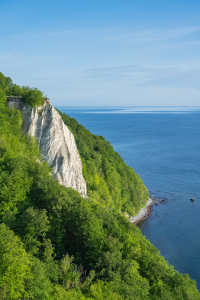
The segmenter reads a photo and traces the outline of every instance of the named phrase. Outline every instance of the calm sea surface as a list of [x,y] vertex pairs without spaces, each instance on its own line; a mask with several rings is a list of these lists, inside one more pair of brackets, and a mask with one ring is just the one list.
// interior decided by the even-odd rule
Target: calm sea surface
[[[146,220],[141,223],[140,227],[144,235],[159,249],[161,253],[169,263],[173,265],[175,269],[182,273],[188,273],[192,279],[195,279],[200,290],[200,107],[113,107],[109,108],[95,107],[82,108],[62,107],[57,108],[74,118],[88,129],[95,134],[104,136],[121,156],[127,164],[133,168],[140,176],[143,180],[149,191],[157,200],[159,197],[168,199],[167,203],[161,203],[153,208],[153,214]],[[190,198],[195,198],[194,202],[190,202]]]

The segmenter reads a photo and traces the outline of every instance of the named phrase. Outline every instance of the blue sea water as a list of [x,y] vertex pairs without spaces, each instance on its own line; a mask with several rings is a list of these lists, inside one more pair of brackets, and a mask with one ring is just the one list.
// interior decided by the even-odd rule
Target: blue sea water
[[[159,249],[161,253],[169,263],[173,265],[175,269],[182,273],[188,273],[192,279],[196,280],[199,290],[200,288],[200,107],[93,107],[57,107],[63,112],[74,118],[88,129],[95,134],[104,136],[121,156],[127,164],[133,168],[140,176],[150,192],[157,199],[162,198],[167,198],[167,202],[154,206],[152,215],[146,220],[139,224],[144,235]],[[194,202],[190,202],[190,198],[195,198]]]

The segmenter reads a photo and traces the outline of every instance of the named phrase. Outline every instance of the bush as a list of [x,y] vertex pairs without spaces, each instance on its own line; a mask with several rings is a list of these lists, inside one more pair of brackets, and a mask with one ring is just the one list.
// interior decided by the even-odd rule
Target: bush
[[28,104],[32,107],[40,106],[42,105],[44,101],[44,97],[42,92],[36,88],[22,87],[22,92],[21,101],[22,101]]

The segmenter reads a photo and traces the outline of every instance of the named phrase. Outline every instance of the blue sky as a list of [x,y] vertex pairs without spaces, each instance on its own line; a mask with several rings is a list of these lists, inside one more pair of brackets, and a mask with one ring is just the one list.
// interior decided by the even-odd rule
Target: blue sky
[[200,105],[200,1],[183,1],[126,0],[122,1],[112,0],[91,1],[35,0],[26,1],[0,0],[0,70],[3,74],[12,78],[15,83],[39,88],[49,97],[53,105],[80,106],[107,106],[168,105]]

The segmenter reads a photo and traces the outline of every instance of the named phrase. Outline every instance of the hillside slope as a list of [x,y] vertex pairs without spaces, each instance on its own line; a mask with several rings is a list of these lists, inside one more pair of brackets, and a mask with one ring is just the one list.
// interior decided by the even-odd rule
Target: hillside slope
[[101,204],[103,207],[111,209],[114,211],[124,213],[122,214],[136,215],[142,206],[144,206],[148,198],[148,192],[141,179],[134,171],[134,170],[125,163],[118,153],[113,150],[113,148],[108,141],[106,141],[104,137],[92,134],[74,119],[59,111],[60,114],[64,122],[74,135],[76,142],[83,164],[83,174],[87,184],[88,197]]
[[77,191],[59,184],[50,174],[50,170],[47,163],[41,160],[38,146],[33,137],[23,136],[21,112],[13,107],[9,109],[6,102],[5,90],[0,81],[0,299],[65,299],[82,300],[87,299],[108,300],[129,299],[146,300],[150,299],[199,300],[200,296],[195,283],[187,275],[183,275],[174,270],[164,259],[156,248],[143,236],[138,228],[132,224],[120,213],[105,208],[92,198],[86,199],[81,197]]

